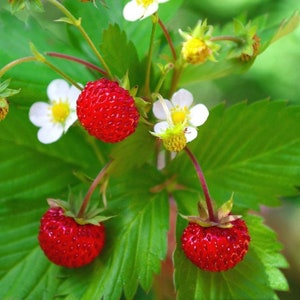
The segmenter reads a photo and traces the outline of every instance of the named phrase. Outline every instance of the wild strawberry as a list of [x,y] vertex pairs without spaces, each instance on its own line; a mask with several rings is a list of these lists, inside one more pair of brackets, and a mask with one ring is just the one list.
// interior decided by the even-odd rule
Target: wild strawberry
[[90,134],[103,141],[111,143],[120,142],[134,132],[138,124],[139,114],[134,101],[127,90],[119,86],[119,84],[104,78],[92,82],[88,82],[77,100],[77,115],[79,120],[82,125]]
[[105,227],[101,222],[97,225],[91,224],[85,224],[81,225],[75,221],[73,217],[66,216],[64,210],[60,207],[51,207],[43,216],[40,223],[40,228],[38,238],[40,246],[49,260],[58,265],[70,268],[77,268],[90,263],[99,255],[105,243]]
[[232,268],[242,260],[247,252],[250,239],[247,227],[244,221],[240,219],[230,222],[233,226],[229,228],[222,228],[215,226],[205,227],[198,225],[200,224],[190,222],[183,232],[181,239],[183,251],[189,260],[198,267],[204,270],[214,272],[225,271]]

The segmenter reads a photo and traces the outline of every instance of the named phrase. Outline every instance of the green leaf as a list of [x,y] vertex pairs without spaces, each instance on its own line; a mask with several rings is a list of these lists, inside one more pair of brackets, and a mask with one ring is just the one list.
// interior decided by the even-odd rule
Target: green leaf
[[[167,247],[167,237],[169,207],[168,200],[165,193],[152,194],[149,190],[162,180],[161,176],[157,170],[153,169],[149,166],[147,169],[147,177],[144,176],[144,168],[131,172],[129,177],[110,182],[109,194],[112,196],[108,200],[108,213],[117,214],[115,218],[105,222],[107,230],[107,242],[104,250],[96,262],[92,272],[80,271],[76,274],[68,272],[69,277],[63,283],[58,291],[60,295],[64,296],[68,294],[69,299],[120,299],[123,290],[126,299],[133,299],[139,283],[147,292],[150,288],[152,283],[154,273],[158,273],[160,269],[160,261],[165,258]],[[76,282],[88,277],[88,283],[79,296]]]
[[[278,290],[287,290],[288,286],[284,277],[278,268],[287,267],[287,263],[280,253],[281,247],[276,240],[276,235],[262,223],[262,219],[258,216],[248,215],[245,219],[249,229],[251,240],[248,252],[243,261],[230,270],[223,272],[211,272],[203,271],[189,261],[185,256],[180,246],[177,247],[174,256],[176,266],[175,273],[175,282],[177,289],[177,300],[185,299],[188,294],[189,298],[197,300],[210,299],[218,300],[223,299],[269,299],[279,299],[273,289]],[[177,229],[177,240],[179,240],[183,231],[185,225],[183,220],[179,217]],[[186,196],[185,199],[179,199],[179,202],[187,201]]]
[[22,198],[17,198],[6,201],[1,201],[0,222],[1,226],[0,245],[0,262],[1,266],[0,273],[0,299],[40,299],[44,296],[44,299],[53,299],[58,282],[57,276],[58,274],[58,268],[48,262],[39,248],[37,242],[38,223],[43,211],[41,201],[31,201],[30,204]]
[[[291,196],[299,193],[296,187],[300,182],[300,125],[299,120],[300,106],[289,106],[283,101],[266,101],[257,101],[250,105],[241,103],[226,109],[222,104],[211,110],[208,120],[199,130],[198,138],[188,146],[198,159],[205,175],[212,196],[217,203],[221,204],[234,192],[235,198],[234,205],[257,210],[261,204],[272,206],[279,205],[279,196]],[[177,181],[194,192],[196,201],[200,190],[192,164],[182,152],[173,162],[172,172],[180,174]]]
[[298,26],[299,28],[300,20],[300,12],[298,11],[297,11],[289,18],[290,19],[284,20],[275,33],[270,43],[272,43],[285,36],[289,34],[294,31]]
[[110,25],[103,33],[102,44],[101,42],[100,50],[104,58],[108,63],[111,72],[121,79],[127,72],[131,83],[137,84],[140,81],[141,77],[143,78],[141,67],[138,56],[137,52],[133,43],[127,40],[126,33],[120,29],[120,27],[116,24],[114,25]]

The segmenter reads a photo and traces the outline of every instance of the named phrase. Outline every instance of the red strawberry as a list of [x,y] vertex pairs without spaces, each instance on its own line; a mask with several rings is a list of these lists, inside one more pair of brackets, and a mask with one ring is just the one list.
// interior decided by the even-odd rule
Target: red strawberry
[[104,78],[98,80],[93,82],[88,82],[77,100],[77,115],[79,120],[82,125],[90,134],[103,141],[113,143],[121,141],[134,132],[138,124],[139,114],[135,104],[134,100],[130,95],[128,91],[121,87],[117,83]]
[[65,216],[63,208],[58,207],[52,207],[44,214],[41,220],[40,229],[38,237],[39,242],[42,249],[49,260],[58,265],[70,268],[75,268],[83,266],[93,261],[100,254],[105,242],[105,228],[103,224],[99,222],[99,226],[91,224],[87,224],[81,225],[76,222],[74,218]]
[[196,223],[190,222],[183,232],[181,239],[183,251],[190,261],[201,269],[214,272],[225,271],[232,268],[242,260],[247,252],[250,239],[247,226],[243,220],[239,219],[230,222],[233,226],[229,228],[223,228],[215,226],[203,227]]

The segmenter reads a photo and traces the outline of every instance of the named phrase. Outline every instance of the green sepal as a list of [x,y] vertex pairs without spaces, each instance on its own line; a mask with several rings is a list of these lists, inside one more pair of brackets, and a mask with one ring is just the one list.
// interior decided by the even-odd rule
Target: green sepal
[[217,211],[217,218],[220,220],[228,216],[230,213],[233,207],[233,192],[229,200],[223,204],[222,205]]
[[19,93],[20,92],[20,88],[19,90],[12,89],[9,89],[8,87],[10,83],[11,79],[8,79],[0,83],[0,98],[4,98],[12,96]]

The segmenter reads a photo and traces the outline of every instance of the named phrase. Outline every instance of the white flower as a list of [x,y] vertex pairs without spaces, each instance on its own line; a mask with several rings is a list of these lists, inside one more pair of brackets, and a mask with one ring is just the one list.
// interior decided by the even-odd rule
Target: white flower
[[77,119],[76,108],[76,101],[81,91],[74,86],[70,86],[64,79],[55,79],[47,86],[47,94],[49,99],[49,103],[41,102],[37,102],[32,105],[29,112],[29,119],[35,126],[40,127],[37,134],[39,142],[46,144],[52,143],[58,140],[69,128]]
[[171,101],[163,99],[156,101],[153,105],[153,113],[155,117],[161,121],[154,126],[154,134],[158,136],[163,136],[165,132],[170,132],[174,127],[174,132],[177,130],[179,125],[183,125],[186,142],[189,142],[193,140],[197,137],[197,131],[196,127],[200,126],[205,123],[209,115],[209,112],[206,106],[202,104],[197,104],[192,107],[193,99],[193,95],[189,91],[184,89],[181,89],[172,95]]
[[168,1],[170,0],[132,0],[126,4],[123,10],[123,15],[126,20],[131,21],[135,21],[141,19],[143,19],[153,14],[158,10],[159,4],[159,3],[163,3]]

